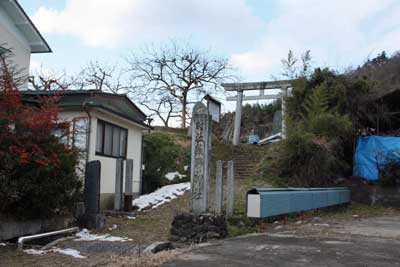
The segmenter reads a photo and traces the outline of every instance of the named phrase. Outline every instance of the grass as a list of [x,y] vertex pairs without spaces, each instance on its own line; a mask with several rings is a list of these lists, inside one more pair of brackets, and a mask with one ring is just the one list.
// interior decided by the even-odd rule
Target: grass
[[25,267],[29,266],[42,267],[57,267],[61,266],[72,267],[102,266],[115,267],[159,267],[165,262],[174,259],[176,256],[185,251],[180,249],[176,250],[160,252],[156,254],[147,254],[140,257],[132,256],[124,256],[116,255],[112,256],[104,255],[91,255],[87,258],[83,259],[78,259],[68,256],[56,253],[52,253],[41,255],[31,255],[17,251],[15,247],[9,246],[5,247],[0,247],[0,267]]
[[[139,244],[147,244],[158,241],[163,241],[168,240],[171,226],[173,218],[176,214],[189,211],[189,201],[190,197],[188,193],[187,193],[177,199],[172,200],[170,203],[163,205],[156,209],[148,210],[144,212],[140,212],[136,218],[137,219],[129,219],[126,217],[109,217],[107,220],[107,226],[102,230],[97,233],[111,233],[111,235],[128,237]],[[115,224],[117,228],[111,231],[107,229],[111,227]]]
[[29,266],[42,267],[55,267],[59,266],[74,267],[79,267],[88,266],[88,259],[78,259],[68,256],[56,253],[53,253],[41,255],[30,255],[23,252],[17,251],[15,246],[9,245],[5,247],[0,247],[0,267],[25,267]]
[[397,209],[390,208],[378,206],[370,206],[365,204],[355,203],[351,203],[353,204],[339,206],[335,207],[329,207],[324,209],[318,210],[307,211],[305,214],[312,216],[320,216],[328,219],[345,220],[352,219],[355,214],[360,218],[367,218],[380,216],[393,215],[399,214],[399,210]]

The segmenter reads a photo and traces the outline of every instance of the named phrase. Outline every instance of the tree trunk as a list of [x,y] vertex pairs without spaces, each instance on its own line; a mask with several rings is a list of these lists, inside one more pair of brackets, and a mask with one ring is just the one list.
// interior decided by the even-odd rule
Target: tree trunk
[[182,124],[181,128],[184,129],[186,128],[186,111],[187,99],[187,95],[185,94],[183,94],[182,105]]

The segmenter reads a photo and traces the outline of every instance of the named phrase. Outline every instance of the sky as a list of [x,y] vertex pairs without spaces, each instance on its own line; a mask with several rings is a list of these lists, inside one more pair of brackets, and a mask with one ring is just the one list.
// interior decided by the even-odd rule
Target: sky
[[329,67],[339,70],[355,67],[384,50],[390,55],[400,48],[400,0],[338,0],[332,1],[310,0],[111,0],[19,0],[20,3],[48,42],[54,52],[50,54],[36,54],[32,56],[31,68],[35,70],[39,68],[61,70],[73,74],[92,59],[104,62],[119,62],[127,55],[148,44],[158,44],[172,40],[188,40],[197,47],[209,49],[216,55],[228,58],[231,64],[239,70],[241,81],[262,81],[277,77],[281,72],[281,61],[291,49],[298,58],[305,50],[311,50],[313,66]]

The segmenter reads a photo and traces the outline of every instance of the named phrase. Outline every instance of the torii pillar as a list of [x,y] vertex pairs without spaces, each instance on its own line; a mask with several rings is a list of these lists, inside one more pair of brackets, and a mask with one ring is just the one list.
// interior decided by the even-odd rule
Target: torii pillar
[[240,143],[240,130],[241,126],[242,108],[243,96],[243,92],[242,90],[238,90],[237,93],[236,108],[235,115],[234,128],[233,141],[233,145],[236,146]]
[[[231,97],[227,97],[227,101],[236,101],[236,108],[234,126],[234,131],[232,143],[236,146],[240,144],[240,134],[242,111],[242,104],[244,100],[268,100],[281,99],[282,107],[281,106],[282,112],[282,138],[285,139],[286,137],[286,125],[284,117],[285,117],[286,109],[285,96],[287,96],[288,88],[292,86],[292,80],[279,80],[277,81],[262,82],[244,83],[226,83],[222,85],[226,91],[236,91],[238,95]],[[260,92],[259,95],[248,96],[244,96],[243,92],[249,90],[257,90]],[[265,94],[264,90],[269,90],[271,89],[280,89],[280,93]]]

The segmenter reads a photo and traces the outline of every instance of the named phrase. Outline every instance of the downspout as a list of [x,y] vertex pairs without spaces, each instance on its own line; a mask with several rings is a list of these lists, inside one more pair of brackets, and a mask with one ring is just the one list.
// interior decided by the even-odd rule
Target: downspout
[[87,114],[88,118],[88,128],[86,132],[86,144],[85,148],[86,152],[86,158],[85,160],[87,164],[89,161],[89,154],[90,150],[89,148],[90,144],[91,128],[91,122],[92,124],[91,116],[89,110],[87,106],[89,103],[85,101],[82,106],[84,110]]
[[143,191],[143,163],[144,147],[144,142],[143,138],[144,136],[142,132],[141,139],[141,150],[140,165],[140,181],[139,185],[140,185],[139,191],[139,195],[141,195],[143,194],[142,189]]

